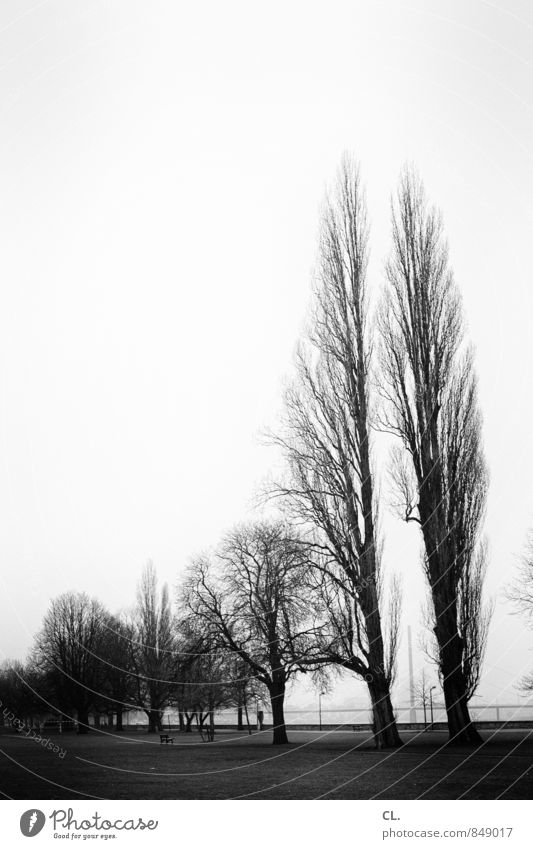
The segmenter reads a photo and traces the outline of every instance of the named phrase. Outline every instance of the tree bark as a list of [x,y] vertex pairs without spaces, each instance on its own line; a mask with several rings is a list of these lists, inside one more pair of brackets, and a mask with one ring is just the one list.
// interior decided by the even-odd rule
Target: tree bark
[[[369,641],[369,674],[366,678],[372,707],[374,740],[377,749],[392,748],[401,745],[401,741],[396,724],[390,693],[390,676],[385,675],[385,653],[378,594],[375,581],[377,566],[375,558],[374,529],[371,518],[367,517],[367,536],[372,542],[365,552],[364,567],[367,584],[360,594],[360,606],[365,618],[366,633]],[[370,466],[368,462],[364,467],[370,478]]]
[[372,707],[373,723],[373,732],[376,749],[393,748],[401,745],[401,740],[399,735],[390,697],[390,689],[388,683],[377,680],[368,684]]
[[149,722],[148,733],[155,733],[161,731],[162,729],[160,712],[156,709],[150,709],[145,711],[147,713]]
[[466,685],[462,672],[461,670],[443,678],[443,689],[448,722],[449,738],[448,743],[458,745],[478,745],[482,743],[482,738],[470,717],[467,699],[465,695]]
[[[443,599],[439,596],[435,603],[435,609],[439,610],[438,625],[435,629],[435,634],[440,647],[440,665],[442,676],[444,697],[448,722],[449,738],[449,743],[459,745],[478,745],[483,741],[470,717],[468,705],[467,692],[468,686],[462,669],[464,649],[463,643],[457,631],[457,619],[454,605],[448,602],[447,607],[443,609]],[[449,633],[455,634],[454,639],[446,638]]]
[[252,734],[252,730],[250,724],[249,717],[248,708],[246,700],[245,699],[244,706],[245,714],[248,733],[250,735]]
[[281,745],[289,743],[285,724],[284,711],[285,683],[281,682],[275,680],[269,689],[272,709],[273,723],[273,745]]

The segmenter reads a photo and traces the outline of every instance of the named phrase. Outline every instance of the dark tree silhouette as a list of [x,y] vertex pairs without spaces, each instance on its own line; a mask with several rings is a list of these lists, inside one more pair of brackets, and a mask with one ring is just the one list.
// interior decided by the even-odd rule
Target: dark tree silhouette
[[0,705],[3,709],[4,721],[11,714],[17,719],[32,724],[34,719],[45,716],[55,709],[49,706],[49,701],[54,698],[54,693],[49,688],[45,673],[34,667],[31,662],[25,664],[17,661],[5,661],[0,667]]
[[215,726],[215,712],[234,703],[233,680],[233,656],[228,652],[224,652],[212,637],[210,631],[204,627],[204,621],[187,614],[180,622],[178,628],[180,647],[179,679],[173,700],[183,718],[183,730],[190,733],[195,719],[199,730],[207,724],[213,734]]
[[284,714],[284,702],[287,684],[299,672],[307,671],[316,653],[316,629],[312,620],[312,607],[307,580],[308,564],[307,546],[280,521],[241,526],[228,535],[218,550],[214,563],[205,558],[197,559],[191,567],[189,577],[183,591],[183,604],[198,621],[202,621],[210,636],[209,642],[219,646],[223,652],[229,651],[239,658],[255,678],[266,686],[270,696],[273,719],[273,744],[288,743]]
[[103,671],[103,691],[106,698],[105,705],[111,718],[116,717],[115,731],[123,731],[123,711],[137,706],[132,702],[137,690],[135,679],[130,666],[132,636],[130,626],[118,616],[109,615],[105,623],[105,629],[103,637],[102,660],[105,665]]
[[322,632],[321,648],[325,662],[336,663],[367,681],[372,706],[375,741],[378,748],[400,744],[390,693],[393,678],[400,601],[397,582],[392,587],[392,615],[387,636],[384,625],[384,600],[372,454],[370,373],[372,357],[372,329],[369,325],[366,286],[368,251],[368,227],[364,195],[357,166],[346,156],[340,169],[334,195],[326,201],[323,213],[314,307],[307,336],[300,346],[296,361],[297,377],[286,393],[284,422],[272,442],[280,446],[289,468],[288,480],[275,484],[272,493],[282,498],[289,515],[307,528],[314,545],[321,593],[329,611],[329,622]]
[[468,701],[478,682],[490,612],[482,603],[482,588],[485,569],[485,549],[478,541],[484,513],[488,477],[483,453],[476,378],[471,351],[465,347],[461,299],[448,263],[448,252],[438,211],[428,207],[421,182],[410,170],[404,171],[392,214],[393,250],[387,266],[388,284],[380,317],[381,341],[381,392],[385,400],[381,427],[401,438],[406,453],[396,455],[393,474],[404,519],[419,523],[424,545],[424,567],[429,584],[432,606],[432,621],[448,719],[450,739],[457,743],[476,743],[481,739],[469,716]]
[[42,629],[37,636],[33,656],[34,663],[45,673],[58,705],[63,709],[67,708],[76,710],[79,734],[87,733],[89,725],[89,710],[102,698],[102,680],[104,667],[102,660],[105,624],[109,615],[99,600],[89,598],[85,593],[66,593],[53,600],[44,619]]
[[134,694],[133,701],[147,714],[149,723],[149,734],[162,729],[162,713],[169,703],[175,690],[179,665],[179,655],[175,628],[166,584],[158,591],[156,571],[152,563],[148,563],[143,571],[137,594],[137,602],[130,625],[129,654],[129,668],[133,671]]

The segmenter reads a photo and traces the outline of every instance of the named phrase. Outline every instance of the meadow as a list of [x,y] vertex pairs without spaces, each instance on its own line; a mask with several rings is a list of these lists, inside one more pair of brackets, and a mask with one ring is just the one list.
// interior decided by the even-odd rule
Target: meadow
[[174,734],[174,744],[160,745],[159,737],[140,732],[73,734],[49,734],[49,747],[6,730],[0,734],[0,790],[4,799],[302,799],[418,799],[528,799],[533,789],[533,731],[516,729],[484,732],[484,744],[477,749],[448,746],[446,732],[402,732],[403,744],[399,750],[376,751],[367,734],[342,731],[290,731],[291,744],[284,746],[271,746],[271,731],[258,732],[250,736],[243,732],[220,731],[212,743],[203,743],[198,734]]

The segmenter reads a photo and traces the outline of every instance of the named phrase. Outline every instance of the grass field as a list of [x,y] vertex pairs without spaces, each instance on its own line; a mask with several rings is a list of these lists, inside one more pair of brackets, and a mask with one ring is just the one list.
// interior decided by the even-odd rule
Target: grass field
[[270,744],[271,732],[256,733],[252,737],[236,732],[219,733],[213,743],[200,743],[198,734],[175,734],[175,745],[160,745],[159,738],[145,733],[110,735],[95,733],[80,737],[74,734],[46,735],[66,752],[62,758],[36,741],[6,732],[0,735],[0,790],[5,798],[52,799],[86,798],[109,799],[233,799],[237,798],[314,799],[320,797],[335,799],[456,799],[531,798],[533,787],[533,730],[485,731],[483,747],[469,750],[446,746],[446,733],[403,732],[404,747],[394,752],[376,752],[364,733],[290,731],[291,745],[276,748]]

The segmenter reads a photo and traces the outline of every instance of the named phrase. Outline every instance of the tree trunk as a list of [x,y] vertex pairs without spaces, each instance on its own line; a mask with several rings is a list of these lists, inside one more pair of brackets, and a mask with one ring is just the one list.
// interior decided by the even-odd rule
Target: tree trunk
[[123,711],[122,707],[117,705],[116,708],[116,731],[118,731],[122,732],[123,730]]
[[185,713],[186,726],[185,727],[185,732],[190,733],[192,733],[192,723],[196,715],[195,711],[191,714]]
[[269,689],[272,709],[273,723],[273,745],[287,744],[289,742],[286,729],[284,714],[285,682],[280,682],[275,680]]
[[449,744],[464,745],[478,745],[482,743],[482,738],[475,726],[470,717],[468,705],[464,692],[464,688],[458,688],[453,680],[449,680],[444,679],[443,686],[447,717],[448,721],[449,739]]
[[390,688],[386,681],[374,680],[368,684],[372,707],[373,725],[373,732],[376,749],[393,748],[401,745],[401,740],[399,736],[390,696]]
[[[376,577],[377,571],[375,545],[372,541],[364,556],[364,573],[368,582],[361,592],[359,603],[365,619],[365,627],[370,647],[369,653],[367,683],[372,707],[374,740],[377,749],[392,748],[402,744],[398,732],[390,695],[390,680],[385,671],[385,653]],[[370,515],[367,519],[367,539],[374,540],[374,530]],[[369,461],[363,466],[370,470]]]
[[89,709],[83,708],[77,710],[77,720],[78,724],[77,733],[80,734],[88,734],[89,719],[88,710]]
[[[450,622],[443,613],[438,617],[439,627],[435,631],[440,648],[440,662],[449,733],[449,743],[457,745],[478,745],[482,742],[482,738],[470,718],[467,697],[467,683],[462,670],[464,646],[457,632],[455,608],[449,605],[448,616],[453,617]],[[455,635],[453,639],[448,638],[449,632]]]
[[156,709],[150,709],[145,711],[147,713],[149,722],[148,733],[156,733],[161,731],[162,729],[160,711]]
[[238,706],[237,715],[237,730],[241,731],[242,729],[243,731],[243,709],[241,705]]
[[248,733],[250,735],[252,734],[252,730],[250,724],[249,717],[248,708],[246,700],[245,699],[244,706],[245,714]]
[[178,715],[179,721],[179,731],[183,733],[185,726],[184,716],[182,711],[179,711]]

